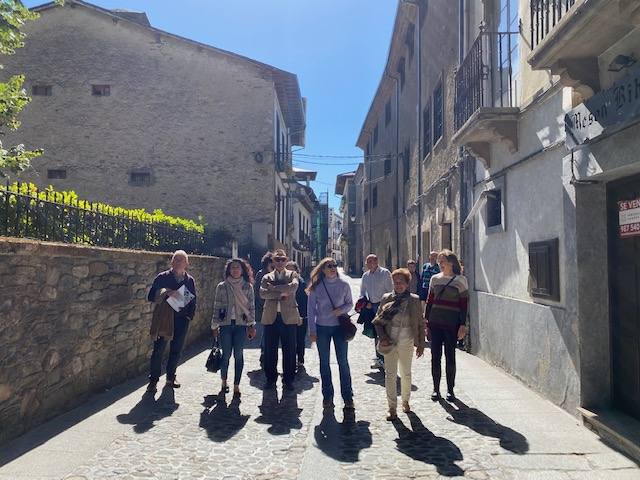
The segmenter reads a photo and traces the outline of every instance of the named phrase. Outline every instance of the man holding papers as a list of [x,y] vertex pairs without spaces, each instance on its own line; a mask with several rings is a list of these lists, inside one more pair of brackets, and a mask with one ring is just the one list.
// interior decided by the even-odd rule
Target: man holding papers
[[[194,278],[185,271],[189,265],[187,253],[182,250],[177,250],[173,255],[171,262],[171,269],[158,274],[154,281],[148,295],[148,300],[156,304],[153,315],[151,332],[154,342],[153,352],[151,358],[148,391],[155,391],[162,369],[162,359],[166,344],[170,341],[170,349],[166,369],[166,386],[179,389],[180,385],[176,380],[176,371],[188,329],[189,321],[193,318],[196,308],[196,291]],[[160,318],[167,316],[168,311],[169,319],[173,314],[173,329],[166,328],[166,323]]]

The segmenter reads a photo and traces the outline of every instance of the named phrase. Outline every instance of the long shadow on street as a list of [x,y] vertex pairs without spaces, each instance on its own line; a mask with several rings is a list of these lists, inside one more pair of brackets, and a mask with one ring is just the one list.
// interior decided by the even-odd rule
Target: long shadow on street
[[302,410],[298,407],[297,396],[296,392],[285,392],[279,400],[277,389],[272,388],[263,391],[262,403],[259,407],[261,415],[254,421],[258,423],[270,425],[267,431],[273,435],[288,435],[293,429],[298,430],[302,428],[302,424],[300,417]]
[[[384,370],[376,370],[378,371],[366,373],[365,376],[370,377],[365,383],[374,385],[378,385],[384,387],[385,385],[385,374]],[[399,396],[401,391],[400,377],[397,377],[397,392]],[[417,391],[418,389],[417,385],[411,384],[411,391]]]
[[369,427],[370,423],[365,421],[355,421],[355,413],[351,410],[344,410],[344,418],[342,423],[338,422],[333,408],[326,408],[323,412],[323,416],[320,424],[315,427],[314,432],[314,438],[319,449],[328,456],[340,462],[354,463],[359,461],[359,453],[363,450],[369,448],[372,444],[372,435]]
[[240,397],[234,396],[228,405],[224,392],[217,395],[209,395],[204,398],[203,406],[205,407],[200,416],[199,426],[207,431],[208,438],[215,442],[224,442],[230,439],[246,426],[250,416],[241,414],[240,409]]
[[525,454],[529,449],[529,445],[526,437],[514,430],[498,423],[478,409],[469,407],[457,398],[452,405],[440,399],[440,404],[450,415],[453,422],[467,427],[484,436],[491,437],[498,439],[501,447],[516,454]]
[[459,448],[456,444],[445,438],[436,436],[424,426],[422,422],[415,413],[411,412],[406,415],[408,415],[412,429],[407,428],[399,418],[392,422],[397,431],[399,436],[396,440],[398,450],[404,454],[415,460],[434,465],[440,475],[447,476],[464,476],[464,471],[457,465],[454,462],[463,460],[463,456]]
[[172,415],[178,409],[179,405],[175,401],[174,389],[166,386],[162,390],[161,395],[155,400],[155,392],[145,392],[140,400],[128,413],[117,415],[117,419],[120,423],[133,425],[133,431],[138,434],[145,433],[152,429],[157,421]]

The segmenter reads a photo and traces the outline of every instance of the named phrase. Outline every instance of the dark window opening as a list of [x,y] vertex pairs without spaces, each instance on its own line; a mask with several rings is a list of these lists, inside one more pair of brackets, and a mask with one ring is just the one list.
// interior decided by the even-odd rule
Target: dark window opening
[[501,226],[502,222],[502,209],[501,190],[490,190],[487,195],[486,207],[487,219],[487,227]]
[[533,242],[529,244],[529,289],[531,296],[556,301],[560,301],[559,276],[559,239],[555,239],[538,242]]
[[378,195],[377,186],[375,187],[373,187],[372,196],[372,208],[376,208],[378,203]]
[[147,186],[151,185],[151,174],[148,172],[130,172],[130,184],[133,186]]
[[378,140],[378,125],[376,125],[374,129],[373,138],[373,142],[374,146],[377,144]]
[[384,161],[384,174],[385,176],[390,174],[392,169],[392,162],[390,157],[386,157]]
[[407,145],[403,153],[403,168],[404,182],[408,181],[410,177],[410,149],[409,145]]
[[444,249],[452,249],[452,227],[451,223],[445,223],[441,225],[442,232],[441,230],[441,247]]
[[52,94],[52,86],[50,85],[33,85],[32,88],[32,95],[35,96],[51,96]]
[[364,202],[364,213],[367,213],[369,209],[369,204],[368,199],[365,199]]
[[444,126],[443,111],[443,90],[442,83],[440,83],[434,92],[433,97],[433,144],[437,143],[437,142],[443,135]]
[[405,61],[404,57],[400,59],[397,70],[399,76],[400,86],[401,92],[404,88],[405,84]]
[[92,85],[92,95],[95,96],[110,96],[110,85]]
[[415,45],[415,26],[412,22],[408,27],[406,35],[405,42],[407,46],[409,60],[409,64],[411,64],[414,55]]
[[66,179],[67,177],[67,170],[65,169],[48,169],[47,172],[47,178],[50,179]]
[[427,105],[423,112],[423,151],[425,158],[431,151],[431,110],[430,105]]

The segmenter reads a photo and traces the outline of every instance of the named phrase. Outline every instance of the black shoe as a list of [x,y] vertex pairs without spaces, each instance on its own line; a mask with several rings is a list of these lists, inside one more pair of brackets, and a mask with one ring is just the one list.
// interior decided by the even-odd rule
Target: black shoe
[[441,398],[440,394],[438,391],[434,391],[431,395],[431,400],[435,402],[440,400]]
[[456,400],[456,397],[453,391],[449,391],[446,396],[446,401],[448,402],[452,402]]
[[222,386],[220,392],[223,393],[229,393],[229,389],[228,385],[224,385],[226,386]]
[[181,387],[181,383],[180,385],[175,379],[172,380],[167,380],[166,382],[166,386],[175,389],[177,389]]
[[149,392],[156,392],[157,390],[157,380],[151,380],[148,385],[146,391]]

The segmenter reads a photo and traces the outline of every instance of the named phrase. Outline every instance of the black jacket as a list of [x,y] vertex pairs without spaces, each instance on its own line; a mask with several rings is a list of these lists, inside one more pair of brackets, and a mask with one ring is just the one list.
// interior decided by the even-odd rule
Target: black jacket
[[[160,289],[165,288],[172,290],[178,290],[183,284],[195,297],[196,293],[195,281],[193,277],[187,273],[184,281],[180,282],[176,280],[172,270],[167,270],[157,275],[148,294],[148,299],[151,303],[155,301],[156,294]],[[197,298],[193,298],[191,302],[179,312],[174,312],[174,319],[183,318],[192,319],[195,313],[196,307],[196,302]]]
[[299,314],[303,319],[307,317],[307,312],[308,296],[305,290],[307,286],[306,282],[299,276],[299,285],[296,294],[296,301],[298,306]]

